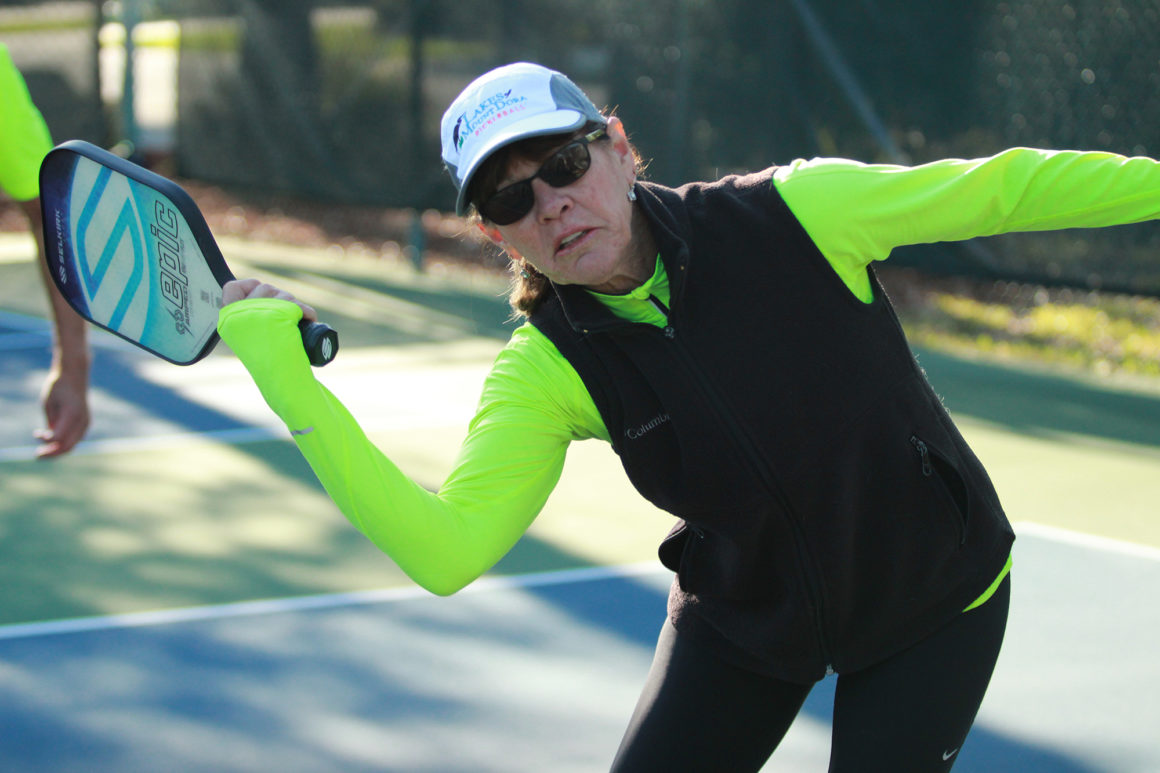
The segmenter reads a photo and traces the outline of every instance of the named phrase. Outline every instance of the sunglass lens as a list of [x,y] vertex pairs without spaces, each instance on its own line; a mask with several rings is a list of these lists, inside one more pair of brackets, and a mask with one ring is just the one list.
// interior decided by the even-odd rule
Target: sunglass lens
[[481,206],[480,211],[484,218],[497,225],[508,225],[521,219],[530,211],[534,203],[534,195],[530,182],[523,181],[503,188]]
[[562,148],[550,157],[544,164],[540,171],[540,177],[553,187],[557,188],[566,186],[576,181],[585,174],[590,165],[591,159],[586,143],[574,142]]

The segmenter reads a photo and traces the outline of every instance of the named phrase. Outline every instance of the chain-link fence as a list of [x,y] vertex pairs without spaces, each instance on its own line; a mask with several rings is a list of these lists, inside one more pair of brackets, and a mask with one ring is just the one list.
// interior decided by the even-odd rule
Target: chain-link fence
[[[304,0],[95,0],[91,2],[7,2],[0,10],[0,37],[21,67],[57,138],[82,137],[107,145],[128,139],[144,158],[169,158],[183,177],[331,200],[393,207],[450,208],[452,192],[439,163],[438,122],[443,109],[463,85],[488,67],[521,58],[565,70],[601,104],[616,108],[645,157],[650,178],[668,184],[817,155],[914,162],[989,154],[1012,145],[1111,150],[1128,154],[1160,155],[1160,0],[968,0],[952,4],[901,0]],[[939,257],[938,265],[957,271],[1160,294],[1159,227],[1148,226],[993,238]],[[901,251],[901,261],[935,264],[922,249]]]

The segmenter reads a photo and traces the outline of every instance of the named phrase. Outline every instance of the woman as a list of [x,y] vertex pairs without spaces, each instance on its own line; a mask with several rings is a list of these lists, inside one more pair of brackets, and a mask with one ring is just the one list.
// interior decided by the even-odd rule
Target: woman
[[951,768],[977,712],[999,652],[1007,616],[1012,532],[990,481],[919,370],[870,265],[896,246],[1015,231],[1134,222],[1160,214],[1160,167],[1152,159],[1020,149],[977,161],[951,160],[912,169],[821,159],[674,189],[637,181],[638,161],[621,120],[603,115],[563,74],[522,62],[485,73],[462,92],[442,119],[443,159],[457,188],[458,214],[477,213],[479,228],[513,260],[513,308],[527,318],[496,361],[454,469],[437,494],[415,485],[374,449],[339,403],[313,379],[296,334],[296,320],[314,313],[277,288],[249,279],[227,285],[220,329],[345,515],[419,583],[437,593],[452,593],[485,571],[511,547],[535,517],[559,476],[569,441],[596,437],[612,443],[639,492],[680,519],[659,552],[675,577],[652,669],[612,770],[743,771],[759,769],[787,730],[814,682],[838,672],[830,770],[943,771]]

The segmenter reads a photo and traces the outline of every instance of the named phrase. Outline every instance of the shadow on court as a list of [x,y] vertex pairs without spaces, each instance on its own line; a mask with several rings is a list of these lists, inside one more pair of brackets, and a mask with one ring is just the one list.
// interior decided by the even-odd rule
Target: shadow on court
[[1022,434],[1047,437],[1064,433],[1160,448],[1160,394],[1144,394],[1102,387],[1092,382],[977,362],[923,349],[918,359],[951,413],[981,419]]
[[[362,607],[0,641],[0,757],[12,771],[98,771],[165,770],[523,771],[597,770],[607,766],[644,678],[664,611],[666,579],[661,578],[534,586],[517,591],[466,593],[451,599],[422,598]],[[6,510],[0,579],[6,594],[0,619],[7,623],[106,613],[112,608],[167,608],[402,584],[398,571],[328,507],[325,496],[289,440],[232,444],[224,461],[185,450],[158,452],[167,474],[155,481],[141,477],[157,467],[128,468],[96,456],[78,456],[50,469],[27,462],[4,462]],[[921,361],[951,410],[1036,437],[1064,433],[1160,446],[1160,399],[923,352]],[[246,422],[142,377],[133,351],[101,350],[93,371],[95,390],[113,398],[96,407],[105,417],[93,440],[175,431],[216,432],[247,428]],[[1094,773],[1110,769],[1053,745],[1006,732],[984,718],[972,735],[956,770],[1032,773]],[[458,319],[464,334],[505,339],[511,328],[502,299],[353,278],[360,289]],[[382,325],[333,305],[319,308],[342,333],[345,346],[435,343],[446,339]],[[550,571],[593,563],[547,542],[527,536],[497,567],[499,573]],[[0,365],[0,401],[15,405],[47,357],[37,346],[7,350]],[[278,512],[253,527],[298,529],[279,544],[239,533],[238,520],[268,510],[274,501]],[[819,684],[805,705],[803,722],[829,723],[834,679]],[[9,417],[1,425],[6,445],[26,444],[29,427]],[[802,753],[824,770],[825,747],[814,744]],[[1033,663],[1015,640],[1016,663]],[[1016,567],[1016,584],[1036,581]]]
[[[350,285],[386,298],[391,298],[460,319],[465,334],[488,337],[506,341],[517,324],[511,320],[511,311],[505,299],[498,294],[489,296],[448,287],[422,286],[392,282],[387,275],[376,277],[346,277],[344,281]],[[313,271],[293,270],[277,264],[250,260],[264,271],[279,276],[292,277],[309,283],[323,279],[325,274]],[[419,338],[411,333],[407,342],[413,342]],[[332,308],[333,313],[342,314],[341,308]],[[351,323],[358,324],[357,320],[348,318]]]
[[[954,767],[955,773],[1106,773],[1104,768],[1096,767],[1052,748],[1012,736],[986,724],[984,719],[977,723],[971,732],[962,750],[960,759]],[[803,708],[803,715],[827,725],[832,721],[832,710],[837,678],[831,676],[819,684],[810,694]],[[824,750],[817,755],[818,761],[811,770],[823,771],[828,757]],[[790,767],[776,765],[778,756],[776,751],[767,770],[773,769],[791,771]]]
[[[317,290],[336,278],[336,268],[305,268],[287,264],[259,249],[245,254],[243,265],[256,275],[273,283],[290,280],[315,290],[308,301],[321,311],[319,315],[339,331],[344,345],[362,345],[389,346],[446,341],[448,328],[461,336],[474,336],[506,341],[518,323],[511,320],[504,283],[498,280],[487,282],[490,292],[464,288],[454,283],[424,275],[416,281],[414,276],[388,271],[370,273],[353,271],[339,274],[342,285],[336,288],[340,297],[333,297]],[[389,316],[354,312],[366,309],[363,299]],[[432,323],[429,328],[424,328],[424,320]]]
[[[609,592],[600,592],[605,588],[591,587],[588,583],[548,588],[528,588],[528,592],[562,608],[581,626],[603,628],[627,639],[647,653],[654,647],[664,613],[666,594],[658,591],[658,585],[621,581]],[[956,766],[956,770],[984,773],[1101,773],[1099,769],[1050,748],[1008,735],[995,728],[980,723],[972,731],[961,762]],[[831,723],[837,677],[830,677],[819,683],[811,692],[804,705],[800,717],[827,726]],[[811,770],[824,770],[828,755],[824,747],[812,754],[819,761]],[[775,752],[770,765],[780,770],[779,755]]]
[[[270,439],[219,446],[161,448],[147,453],[80,454],[50,462],[7,460],[0,585],[5,591],[0,624],[318,593],[409,583],[398,569],[337,513],[293,443],[274,429]],[[86,442],[95,443],[186,433],[220,433],[253,428],[235,416],[187,398],[140,375],[138,366],[147,355],[129,349],[96,351],[94,371],[94,413],[101,416]],[[5,411],[4,446],[26,447],[40,419],[19,384],[22,373],[43,372],[48,356],[41,350],[8,351],[0,364],[0,399],[4,404],[27,406],[23,411]],[[495,569],[501,573],[545,571],[592,564],[529,535]],[[432,490],[441,480],[416,478]]]
[[[5,727],[0,746],[8,771],[166,771],[438,771],[443,772],[596,771],[607,767],[643,680],[668,578],[659,574],[469,592],[447,599],[416,597],[375,604],[0,640],[0,723]],[[994,728],[983,714],[955,770],[998,773],[1091,773],[1132,768],[1100,766]],[[820,737],[796,738],[797,725],[766,771],[825,770],[828,746]],[[832,677],[814,689],[798,722],[826,729],[835,682]]]

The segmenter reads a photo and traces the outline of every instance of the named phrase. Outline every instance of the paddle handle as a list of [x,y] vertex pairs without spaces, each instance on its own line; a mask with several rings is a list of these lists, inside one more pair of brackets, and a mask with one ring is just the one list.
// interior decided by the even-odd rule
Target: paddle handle
[[338,351],[339,346],[338,335],[334,329],[321,322],[313,322],[303,319],[299,323],[304,348],[312,366],[319,367],[324,366],[334,359]]

